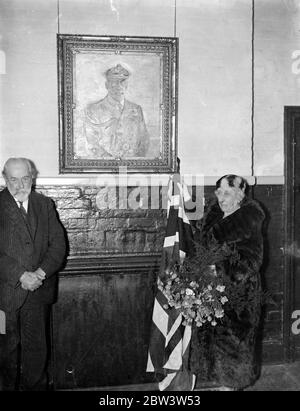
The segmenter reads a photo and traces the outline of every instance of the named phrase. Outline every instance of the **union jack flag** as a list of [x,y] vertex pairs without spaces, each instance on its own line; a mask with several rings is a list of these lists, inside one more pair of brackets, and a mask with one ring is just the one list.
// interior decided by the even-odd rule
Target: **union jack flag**
[[[155,298],[152,319],[152,324],[150,341],[148,355],[147,372],[153,372],[163,375],[163,379],[159,382],[159,390],[176,391],[193,390],[195,383],[195,377],[188,369],[188,363],[189,349],[191,337],[191,325],[185,326],[182,324],[183,320],[180,310],[169,307],[167,309],[168,302],[167,298],[162,291],[158,289]],[[177,183],[181,184],[179,174],[177,174],[169,181],[168,196],[167,225],[163,248],[162,259],[158,281],[158,285],[161,281],[161,277],[165,276],[166,271],[175,263],[182,263],[188,252],[192,250],[193,244],[193,237],[190,223],[185,213],[182,195]]]

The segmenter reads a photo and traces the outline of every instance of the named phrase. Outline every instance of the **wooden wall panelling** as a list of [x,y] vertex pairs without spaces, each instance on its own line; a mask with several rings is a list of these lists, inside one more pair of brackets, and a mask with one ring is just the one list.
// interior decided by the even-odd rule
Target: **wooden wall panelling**
[[60,278],[60,298],[53,310],[53,339],[54,355],[53,362],[55,389],[68,388],[111,386],[152,382],[153,374],[146,374],[147,354],[157,269],[157,255],[145,255],[143,256],[122,256],[111,258],[82,258],[73,259]]
[[[300,267],[299,260],[300,238],[300,161],[300,106],[286,106],[284,109],[284,127],[285,161],[285,186],[286,188],[284,205],[285,211],[286,242],[285,247],[286,251],[285,260],[285,277],[287,282],[293,286],[285,289],[286,296],[289,300],[286,309],[286,314],[284,321],[286,332],[286,339],[289,344],[289,348],[286,353],[287,360],[291,361],[296,359],[300,359],[300,329],[299,324],[292,328],[292,324],[299,319],[300,301]],[[297,315],[291,318],[294,312]]]
[[261,272],[264,289],[268,294],[266,303],[263,310],[262,335],[262,361],[265,363],[279,363],[284,361],[284,333],[283,324],[284,306],[285,302],[284,297],[284,243],[285,239],[284,224],[284,211],[283,207],[284,195],[284,187],[281,185],[259,185],[254,187],[253,192],[253,196],[262,206],[265,212],[266,216],[264,228],[264,236],[265,240],[264,245],[265,249],[264,254],[264,260]]

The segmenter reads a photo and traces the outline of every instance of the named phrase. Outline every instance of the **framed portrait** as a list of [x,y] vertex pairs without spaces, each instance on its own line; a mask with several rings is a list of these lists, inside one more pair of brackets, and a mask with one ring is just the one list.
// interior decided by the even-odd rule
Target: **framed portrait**
[[177,147],[177,94],[178,72],[178,38],[97,36],[59,34],[57,38],[58,58],[60,161],[60,173],[118,173],[119,169],[126,167],[128,172],[151,173],[171,173],[176,171]]

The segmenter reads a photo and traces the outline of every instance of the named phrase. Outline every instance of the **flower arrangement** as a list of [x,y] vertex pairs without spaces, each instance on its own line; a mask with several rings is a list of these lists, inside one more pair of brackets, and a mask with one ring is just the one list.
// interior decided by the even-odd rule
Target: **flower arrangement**
[[213,326],[216,326],[218,322],[224,315],[224,306],[228,301],[228,297],[226,294],[226,281],[220,273],[222,270],[218,269],[218,276],[216,270],[216,265],[220,268],[225,259],[229,259],[237,258],[232,250],[225,244],[221,246],[215,240],[207,248],[199,244],[195,244],[195,252],[193,256],[186,258],[182,264],[175,264],[169,269],[165,270],[164,277],[159,279],[158,288],[163,292],[169,302],[165,308],[174,308],[180,310],[184,318],[183,325],[188,325],[194,323],[197,327],[201,327],[204,323],[209,323]]

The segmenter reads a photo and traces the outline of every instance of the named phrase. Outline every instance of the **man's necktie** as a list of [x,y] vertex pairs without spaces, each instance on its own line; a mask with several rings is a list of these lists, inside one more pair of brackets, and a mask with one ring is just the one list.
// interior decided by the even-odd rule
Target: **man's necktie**
[[19,207],[20,210],[25,221],[28,222],[28,215],[23,205],[23,204],[24,203],[19,201],[20,206]]

